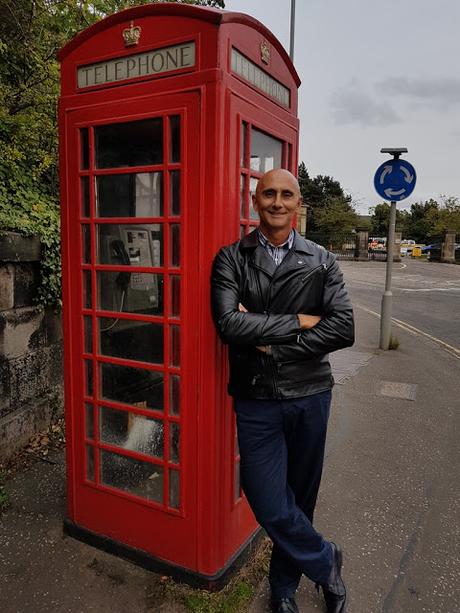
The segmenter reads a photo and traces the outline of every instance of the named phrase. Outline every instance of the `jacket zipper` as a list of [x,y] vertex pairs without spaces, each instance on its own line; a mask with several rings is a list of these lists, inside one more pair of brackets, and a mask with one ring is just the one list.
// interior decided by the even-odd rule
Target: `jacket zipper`
[[325,272],[327,269],[327,265],[326,263],[322,263],[322,264],[314,268],[308,272],[305,276],[301,278],[301,282],[304,282],[312,275],[317,271],[321,269],[323,269]]

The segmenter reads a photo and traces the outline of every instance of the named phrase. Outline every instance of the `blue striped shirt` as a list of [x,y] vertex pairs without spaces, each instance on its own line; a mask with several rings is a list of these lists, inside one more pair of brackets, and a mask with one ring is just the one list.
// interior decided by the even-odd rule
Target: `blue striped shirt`
[[277,266],[281,263],[288,252],[292,247],[294,241],[295,235],[294,230],[291,231],[286,241],[280,245],[276,246],[270,243],[268,239],[264,236],[262,232],[258,228],[258,240],[261,245],[268,253],[272,258]]

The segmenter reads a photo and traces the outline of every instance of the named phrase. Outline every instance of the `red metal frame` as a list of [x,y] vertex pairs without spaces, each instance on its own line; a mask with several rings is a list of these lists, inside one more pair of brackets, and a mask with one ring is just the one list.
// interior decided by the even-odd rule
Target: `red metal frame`
[[[249,231],[258,223],[248,218],[248,179],[260,174],[240,165],[240,126],[245,121],[248,130],[247,153],[250,149],[250,130],[252,126],[284,142],[282,165],[295,172],[297,161],[297,88],[300,82],[282,46],[264,26],[248,16],[179,4],[153,4],[124,11],[99,22],[75,38],[62,50],[62,93],[59,118],[60,123],[66,407],[68,451],[68,519],[79,528],[205,577],[218,577],[249,540],[258,527],[244,497],[235,495],[235,474],[238,467],[232,402],[226,391],[228,369],[225,349],[216,336],[209,309],[209,278],[212,260],[218,248],[238,238],[241,224]],[[102,310],[96,306],[98,271],[122,272],[123,265],[97,263],[97,224],[142,224],[163,223],[164,255],[169,253],[169,225],[180,223],[181,265],[172,269],[165,255],[161,267],[130,266],[129,271],[163,275],[165,303],[170,299],[170,275],[181,277],[181,318],[144,314]],[[168,116],[181,115],[181,162],[169,163],[168,127],[163,132],[164,163],[140,167],[95,169],[93,129],[100,125],[159,117],[169,126]],[[162,412],[103,398],[85,391],[86,364],[92,364],[93,390],[99,390],[99,364],[110,363],[164,373],[166,391],[169,375],[181,375],[181,412],[178,417],[169,413],[169,394],[165,392]],[[196,66],[169,73],[76,90],[77,67],[192,40],[196,42]],[[145,218],[95,217],[95,177],[161,171],[163,175],[164,215]],[[103,317],[164,325],[164,366],[99,354],[97,322]],[[100,441],[98,406],[164,420],[164,459],[159,459]],[[100,450],[112,451],[129,458],[136,458],[164,468],[162,504],[100,484]],[[230,59],[232,46],[290,90],[290,108],[286,108],[231,71]],[[171,170],[181,170],[181,216],[172,216],[168,210],[169,180]],[[178,469],[181,477],[180,508],[168,507],[168,469]],[[169,365],[170,328],[174,324],[181,330],[181,367]],[[141,42],[135,49],[124,49],[120,33],[133,21],[142,28]],[[180,424],[180,464],[169,462],[169,429],[172,424]],[[90,155],[88,169],[80,169],[80,131],[87,127]],[[89,180],[90,217],[82,214],[82,181]],[[82,261],[83,226],[91,241],[91,261]],[[246,175],[245,218],[240,217],[240,175]],[[92,351],[85,351],[85,319],[92,321]],[[87,449],[94,449],[94,480],[87,478]],[[261,61],[260,44],[264,41],[270,45],[271,55],[269,67]],[[92,406],[92,437],[86,432],[86,405]],[[90,307],[84,302],[88,274],[93,299]]]

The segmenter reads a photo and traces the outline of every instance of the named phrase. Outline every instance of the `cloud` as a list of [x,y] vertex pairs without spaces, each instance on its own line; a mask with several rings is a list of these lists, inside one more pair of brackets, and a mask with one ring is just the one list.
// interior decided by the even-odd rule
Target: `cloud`
[[381,95],[404,98],[416,106],[433,108],[439,110],[448,110],[460,103],[460,79],[434,77],[422,79],[412,79],[405,77],[391,77],[375,83],[375,89]]
[[380,102],[375,100],[368,94],[360,89],[359,85],[356,81],[352,81],[346,86],[332,95],[331,103],[334,113],[335,121],[336,125],[359,124],[364,127],[381,126],[385,126],[401,122],[401,118],[389,104]]

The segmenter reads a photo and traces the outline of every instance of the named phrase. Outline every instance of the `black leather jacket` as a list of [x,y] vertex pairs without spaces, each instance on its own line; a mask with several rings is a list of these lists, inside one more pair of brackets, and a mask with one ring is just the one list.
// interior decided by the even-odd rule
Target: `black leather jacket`
[[[256,230],[242,239],[220,250],[214,260],[211,279],[213,316],[218,333],[223,342],[229,344],[230,378],[228,390],[231,395],[240,399],[277,399],[301,397],[329,389],[334,385],[327,353],[353,345],[354,340],[354,328],[352,307],[344,287],[343,277],[333,254],[316,244],[303,238],[296,232],[293,246],[278,267],[264,248],[259,243]],[[322,320],[310,330],[301,330],[297,313],[320,315]],[[255,347],[270,345],[271,354],[263,353]],[[249,312],[240,312],[238,306],[240,302]]]

